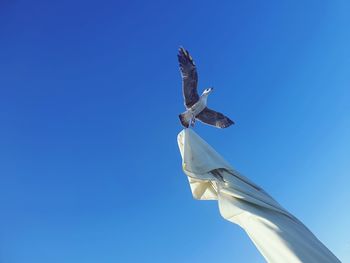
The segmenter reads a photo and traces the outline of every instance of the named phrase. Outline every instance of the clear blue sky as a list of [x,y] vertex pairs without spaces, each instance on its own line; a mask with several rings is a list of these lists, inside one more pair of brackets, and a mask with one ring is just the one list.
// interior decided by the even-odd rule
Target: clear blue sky
[[183,1],[16,1],[4,0],[0,5],[0,262],[15,263],[165,262],[170,263],[243,262],[264,262],[243,231],[220,217],[216,202],[193,201],[186,177],[182,172],[176,137],[181,128],[177,115],[183,111],[181,83],[176,54],[181,44],[194,56],[199,72],[199,90],[212,85],[216,88],[209,98],[209,106],[224,112],[236,121],[236,125],[223,131],[199,124],[195,130],[219,151],[235,168],[260,185],[286,208],[300,219],[344,262],[350,262],[350,29],[350,1]]

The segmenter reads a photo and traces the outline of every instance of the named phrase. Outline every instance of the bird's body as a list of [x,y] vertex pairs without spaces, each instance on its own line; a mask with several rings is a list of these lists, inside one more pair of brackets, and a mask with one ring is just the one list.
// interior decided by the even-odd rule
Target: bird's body
[[187,108],[185,104],[186,110],[184,113],[180,114],[180,119],[183,124],[185,123],[185,127],[190,125],[193,126],[195,121],[196,116],[199,114],[206,108],[207,104],[207,100],[209,93],[203,93],[200,97],[198,101],[191,106],[192,107]]
[[193,112],[194,116],[196,116],[201,112],[204,110],[207,105],[207,102],[208,94],[202,94],[200,98],[193,106],[186,110]]
[[209,88],[203,91],[202,96],[201,94],[200,98],[197,92],[197,87],[198,77],[196,68],[193,60],[188,51],[180,47],[178,56],[183,83],[183,94],[185,102],[186,111],[178,116],[181,122],[184,127],[194,126],[195,120],[197,119],[204,123],[220,128],[225,128],[235,123],[227,117],[222,114],[211,109],[207,108],[207,102],[208,96],[214,88]]

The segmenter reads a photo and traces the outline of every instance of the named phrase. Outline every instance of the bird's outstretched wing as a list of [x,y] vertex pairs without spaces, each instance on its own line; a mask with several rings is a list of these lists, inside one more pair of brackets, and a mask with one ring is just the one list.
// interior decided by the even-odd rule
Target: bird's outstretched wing
[[220,128],[226,128],[235,123],[227,117],[221,113],[217,112],[206,107],[205,109],[196,116],[197,119],[204,123]]
[[182,77],[182,83],[183,95],[185,103],[185,106],[188,108],[192,106],[199,100],[199,96],[197,90],[198,77],[196,67],[194,62],[188,51],[181,47],[180,47],[178,55],[178,59],[181,73]]

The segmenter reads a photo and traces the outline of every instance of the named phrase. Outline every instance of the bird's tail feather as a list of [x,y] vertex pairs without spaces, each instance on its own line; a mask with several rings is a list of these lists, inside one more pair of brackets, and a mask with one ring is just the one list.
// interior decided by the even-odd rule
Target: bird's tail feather
[[189,127],[191,118],[187,112],[183,112],[185,113],[181,113],[179,116],[179,118],[183,126],[187,128]]

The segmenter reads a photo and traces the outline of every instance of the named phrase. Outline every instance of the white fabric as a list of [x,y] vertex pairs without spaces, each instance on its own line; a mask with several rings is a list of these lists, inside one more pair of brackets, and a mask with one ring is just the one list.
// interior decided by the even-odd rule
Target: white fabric
[[178,134],[178,143],[183,161],[183,170],[188,177],[192,193],[195,199],[202,200],[218,200],[219,208],[221,215],[227,220],[238,225],[244,229],[264,258],[269,262],[276,263],[295,263],[299,262],[308,263],[317,263],[340,262],[311,232],[297,219],[287,211],[262,189],[237,172],[208,144],[191,129],[185,129]]

